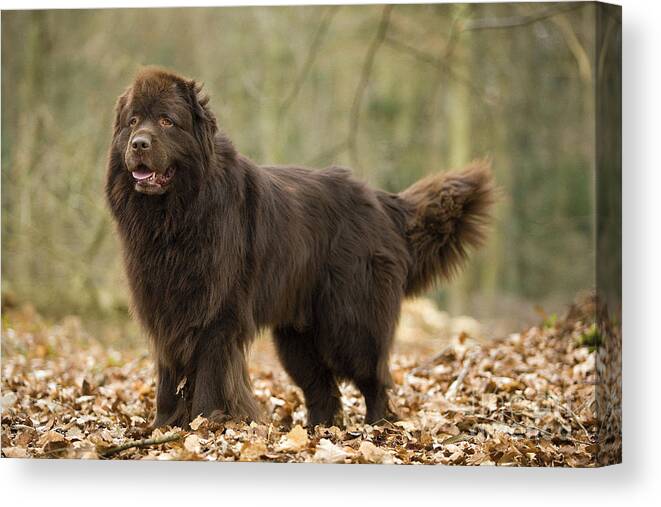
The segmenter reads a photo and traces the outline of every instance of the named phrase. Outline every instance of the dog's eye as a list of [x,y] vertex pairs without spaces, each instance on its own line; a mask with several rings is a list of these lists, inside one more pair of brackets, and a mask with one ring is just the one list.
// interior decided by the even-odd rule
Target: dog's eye
[[160,121],[161,126],[165,127],[169,127],[173,126],[173,122],[170,118],[166,117],[162,117],[161,116]]
[[138,124],[138,118],[134,116],[132,117],[131,117],[129,121],[129,125],[132,127]]

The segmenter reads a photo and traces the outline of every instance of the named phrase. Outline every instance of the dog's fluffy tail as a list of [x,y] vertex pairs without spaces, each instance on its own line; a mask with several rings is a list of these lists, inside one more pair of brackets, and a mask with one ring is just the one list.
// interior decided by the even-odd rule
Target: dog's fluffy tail
[[406,295],[415,295],[425,290],[441,278],[449,279],[460,269],[467,259],[469,250],[484,243],[488,223],[490,219],[490,209],[495,200],[495,189],[489,162],[477,161],[460,171],[433,175],[419,181],[398,195],[407,210],[405,233],[408,243],[412,260],[407,282]]

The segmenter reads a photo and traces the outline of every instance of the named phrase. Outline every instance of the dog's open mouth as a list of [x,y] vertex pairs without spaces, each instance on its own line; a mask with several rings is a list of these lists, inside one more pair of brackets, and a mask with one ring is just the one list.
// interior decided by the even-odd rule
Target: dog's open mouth
[[136,182],[135,189],[140,192],[148,194],[159,194],[163,193],[169,184],[175,172],[175,168],[171,166],[163,173],[151,170],[148,166],[140,163],[131,174]]

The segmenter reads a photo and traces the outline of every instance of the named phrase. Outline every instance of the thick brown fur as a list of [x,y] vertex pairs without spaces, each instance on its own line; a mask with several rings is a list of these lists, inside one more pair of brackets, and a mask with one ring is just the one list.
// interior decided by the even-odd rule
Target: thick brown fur
[[[334,423],[342,413],[337,381],[351,380],[365,396],[368,423],[390,416],[386,389],[390,383],[388,359],[403,297],[419,293],[439,279],[451,276],[466,259],[468,249],[481,244],[493,192],[490,170],[486,164],[476,163],[463,172],[428,177],[398,195],[377,191],[352,178],[348,170],[337,167],[314,171],[298,167],[259,166],[237,152],[226,136],[217,130],[215,119],[197,83],[157,68],[146,68],[118,100],[108,167],[106,193],[121,239],[134,310],[152,340],[158,375],[156,425],[185,424],[199,414],[215,418],[257,419],[260,415],[251,391],[246,359],[247,350],[258,329],[271,328],[282,365],[305,394],[309,424]],[[131,171],[148,170],[168,184],[136,183]],[[135,142],[146,137],[149,147]]]

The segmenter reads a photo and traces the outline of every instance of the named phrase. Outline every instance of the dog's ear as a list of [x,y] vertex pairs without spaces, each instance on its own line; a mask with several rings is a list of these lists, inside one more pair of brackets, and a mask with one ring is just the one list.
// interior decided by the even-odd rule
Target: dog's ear
[[192,80],[187,82],[187,88],[188,98],[193,116],[193,126],[195,134],[207,158],[206,162],[210,159],[214,151],[214,140],[217,130],[217,124],[215,116],[208,107],[209,97],[202,93],[202,85]]
[[114,137],[117,137],[121,128],[122,114],[128,102],[128,97],[131,89],[127,88],[122,95],[120,95],[116,102],[115,107],[115,114],[113,126]]

